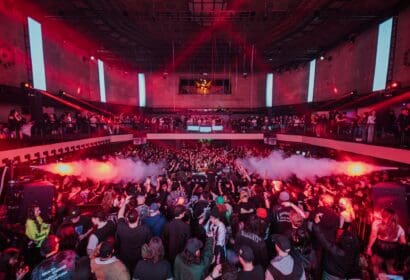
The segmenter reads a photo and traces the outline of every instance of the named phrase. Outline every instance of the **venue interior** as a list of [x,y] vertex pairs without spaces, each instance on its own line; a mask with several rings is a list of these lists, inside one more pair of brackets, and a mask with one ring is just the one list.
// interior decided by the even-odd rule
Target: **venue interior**
[[1,0],[0,5],[0,280],[46,279],[61,280],[196,280],[231,279],[274,280],[410,279],[410,2],[405,0]]

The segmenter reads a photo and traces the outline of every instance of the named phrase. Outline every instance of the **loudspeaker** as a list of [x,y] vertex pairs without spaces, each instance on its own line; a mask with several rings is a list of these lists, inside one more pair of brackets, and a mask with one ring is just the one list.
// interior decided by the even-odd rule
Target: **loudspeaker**
[[24,223],[27,217],[28,210],[34,203],[40,206],[41,212],[41,216],[46,220],[51,217],[52,211],[52,206],[54,194],[54,185],[49,182],[45,181],[37,181],[33,182],[23,182],[10,186],[8,198],[8,202],[9,218],[10,222],[15,223],[20,222]]
[[385,208],[390,208],[394,210],[397,214],[399,219],[399,224],[406,230],[408,223],[408,210],[406,189],[405,186],[390,182],[383,182],[377,184],[372,187],[372,198],[374,203],[374,207],[375,211],[379,212]]

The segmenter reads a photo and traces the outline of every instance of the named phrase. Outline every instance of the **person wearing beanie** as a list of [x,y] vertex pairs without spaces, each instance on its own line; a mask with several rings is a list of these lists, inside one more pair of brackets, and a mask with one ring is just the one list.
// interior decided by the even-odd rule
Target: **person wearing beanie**
[[287,279],[305,280],[306,278],[305,272],[302,263],[301,263],[290,255],[291,245],[290,240],[284,235],[275,234],[272,237],[277,255],[271,262],[268,267],[265,273],[265,280]]
[[276,234],[283,234],[289,237],[291,236],[292,225],[290,219],[290,212],[292,208],[289,204],[290,196],[288,192],[282,191],[279,195],[277,203],[272,209],[272,210],[271,233]]
[[174,280],[184,280],[188,279],[193,280],[201,280],[205,277],[211,263],[213,256],[214,238],[211,231],[207,233],[207,238],[204,247],[202,242],[196,238],[192,238],[188,240],[182,253],[178,254],[175,260],[174,267]]
[[238,256],[239,262],[242,268],[239,272],[238,275],[238,280],[245,280],[249,279],[256,280],[264,280],[265,278],[264,272],[263,268],[259,265],[254,265],[253,263],[254,259],[254,255],[252,250],[250,247],[246,246],[241,246],[238,252]]

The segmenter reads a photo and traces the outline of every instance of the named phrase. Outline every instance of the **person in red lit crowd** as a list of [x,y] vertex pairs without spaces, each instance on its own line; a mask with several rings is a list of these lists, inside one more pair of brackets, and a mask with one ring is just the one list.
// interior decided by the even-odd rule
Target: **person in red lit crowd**
[[400,247],[406,243],[406,238],[404,229],[398,224],[398,217],[394,210],[386,208],[381,211],[381,219],[376,219],[373,223],[368,245],[366,251],[369,256],[372,256],[373,272],[374,277],[378,277],[379,273],[383,271],[383,264],[385,264],[387,269],[387,273],[392,274],[396,274],[397,272],[394,267],[394,264],[397,258]]
[[166,224],[162,235],[162,239],[165,245],[167,258],[172,264],[174,261],[176,256],[183,251],[185,245],[187,241],[191,236],[191,230],[189,225],[183,220],[186,213],[186,207],[182,205],[178,205],[173,208],[173,215],[174,217],[171,222]]
[[28,266],[24,266],[24,263],[19,260],[21,254],[20,250],[16,248],[11,247],[4,250],[0,254],[0,280],[22,280],[26,275],[29,271]]
[[88,255],[93,255],[95,250],[96,249],[98,244],[104,241],[115,235],[115,226],[113,222],[109,220],[107,220],[107,216],[105,212],[101,211],[97,211],[93,213],[92,220],[93,225],[96,227],[95,231],[91,234],[88,241],[87,250]]
[[361,272],[359,266],[359,256],[360,246],[358,238],[350,231],[344,228],[343,231],[337,239],[336,243],[332,243],[327,240],[322,231],[320,226],[322,213],[317,213],[314,220],[313,231],[314,235],[324,250],[323,261],[324,270],[323,271],[322,279],[361,279]]
[[268,265],[269,261],[268,252],[266,243],[264,239],[266,232],[268,226],[266,222],[267,217],[267,213],[266,209],[261,208],[256,210],[258,215],[251,215],[245,224],[243,230],[239,231],[236,236],[235,241],[235,248],[237,252],[242,246],[246,246],[252,249],[254,256],[253,263],[256,265],[260,265],[264,268]]
[[273,235],[272,239],[273,239],[275,248],[277,255],[270,263],[265,273],[265,280],[287,279],[305,280],[306,278],[305,272],[302,263],[290,255],[291,247],[290,241],[286,236],[282,235]]
[[133,280],[168,280],[172,279],[172,269],[171,265],[168,261],[163,259],[164,257],[164,249],[162,241],[159,237],[153,237],[148,244],[144,244],[141,252],[142,260],[140,260],[135,268],[133,276]]
[[118,215],[117,227],[116,232],[117,241],[119,249],[118,256],[120,260],[124,263],[130,272],[132,274],[136,264],[141,258],[141,249],[143,245],[149,241],[152,235],[150,229],[145,225],[139,224],[139,218],[138,211],[132,208],[130,208],[126,213],[126,209],[129,205],[131,199],[128,195],[125,201],[119,210]]
[[265,279],[265,275],[264,270],[261,265],[254,265],[254,256],[253,251],[250,247],[246,246],[241,246],[239,250],[238,251],[238,258],[242,269],[238,272],[238,280],[245,280],[249,279],[256,280],[263,280]]
[[75,251],[71,250],[66,250],[60,251],[60,246],[58,237],[54,235],[50,234],[45,241],[41,244],[41,255],[46,258],[39,264],[35,267],[31,275],[31,280],[53,279],[68,280],[72,279],[73,275],[75,271],[75,266],[77,258]]

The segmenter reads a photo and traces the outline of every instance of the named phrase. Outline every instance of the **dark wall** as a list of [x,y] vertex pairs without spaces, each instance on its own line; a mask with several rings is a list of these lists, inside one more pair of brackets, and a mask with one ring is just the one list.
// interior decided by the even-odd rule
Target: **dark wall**
[[28,82],[27,61],[26,50],[25,46],[24,25],[26,19],[10,7],[7,3],[9,1],[0,1],[0,84],[19,86],[21,82]]
[[146,80],[146,103],[147,107],[166,108],[252,108],[265,107],[266,74],[261,74],[249,75],[245,78],[240,74],[215,74],[215,78],[229,78],[231,83],[231,95],[186,95],[178,94],[179,88],[179,78],[190,74],[169,74],[165,80],[162,73],[153,73],[149,74],[145,74]]
[[397,41],[395,51],[395,55],[393,71],[393,81],[397,81],[401,82],[402,86],[410,87],[410,22],[410,7],[398,15],[397,36]]
[[273,91],[273,106],[281,105],[303,103],[307,101],[308,86],[309,72],[309,65],[307,64],[306,66],[279,74],[274,74]]

